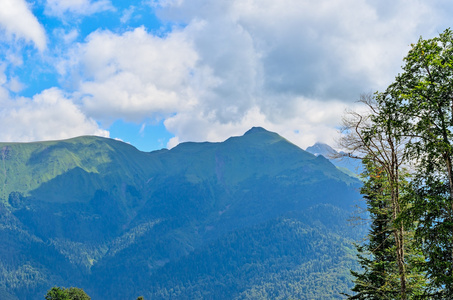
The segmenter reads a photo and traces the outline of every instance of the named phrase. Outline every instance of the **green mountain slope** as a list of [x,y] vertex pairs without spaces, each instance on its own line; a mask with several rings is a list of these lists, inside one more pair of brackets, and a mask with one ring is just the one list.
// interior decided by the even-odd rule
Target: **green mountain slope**
[[[147,288],[140,292],[151,299],[166,299],[170,298],[191,299],[203,298],[212,299],[286,299],[290,298],[305,299],[340,299],[342,294],[351,287],[349,279],[349,268],[355,268],[355,259],[353,247],[346,237],[327,229],[332,226],[338,226],[346,230],[344,218],[339,210],[330,206],[320,205],[303,213],[291,214],[257,225],[232,232],[213,242],[203,246],[179,260],[166,265],[147,279]],[[318,219],[326,214],[337,217],[335,224],[319,223]],[[317,214],[316,222],[313,222],[313,216]]]
[[[3,201],[13,191],[19,192],[26,196],[33,192],[38,192],[45,184],[57,179],[62,176],[68,176],[68,172],[79,170],[74,177],[79,179],[80,172],[94,178],[98,175],[119,184],[124,181],[131,182],[136,178],[144,175],[144,170],[152,167],[147,154],[138,151],[130,145],[118,141],[97,137],[82,137],[63,141],[32,143],[0,143],[1,155],[0,182],[3,186],[2,191]],[[53,190],[51,195],[46,194],[45,197],[52,196],[47,201],[65,202],[72,201],[86,201],[89,194],[82,194],[85,187],[90,189],[100,188],[103,183],[98,180],[94,182],[84,182],[82,177],[79,181],[74,182],[73,187],[77,186],[79,191],[70,191],[60,199],[60,194],[54,194],[62,191]],[[77,198],[67,198],[79,194]],[[68,184],[65,188],[71,188]],[[38,193],[37,197],[42,196]]]
[[23,299],[41,299],[42,294],[53,285],[76,286],[83,288],[95,299],[135,299],[140,293],[152,299],[171,297],[177,299],[216,298],[220,295],[241,299],[280,295],[284,298],[318,293],[332,296],[348,290],[349,284],[346,268],[353,264],[350,242],[361,231],[345,225],[359,196],[357,192],[360,182],[340,171],[326,159],[307,153],[278,135],[260,128],[253,128],[243,136],[231,138],[221,143],[183,143],[172,149],[145,153],[119,141],[95,137],[84,137],[61,141],[23,144],[1,143],[0,179],[1,193],[0,237],[8,241],[0,251],[0,290]]

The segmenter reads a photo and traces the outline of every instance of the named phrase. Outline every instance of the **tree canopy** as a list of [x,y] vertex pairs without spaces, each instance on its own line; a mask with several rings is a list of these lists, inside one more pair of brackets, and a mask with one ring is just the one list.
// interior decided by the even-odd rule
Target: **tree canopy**
[[[390,227],[394,229],[395,247],[394,252],[399,268],[401,289],[399,295],[389,299],[407,299],[419,297],[419,288],[423,287],[423,297],[435,299],[453,299],[453,293],[453,91],[453,32],[448,28],[437,37],[430,39],[420,38],[411,48],[404,60],[403,70],[384,92],[377,92],[372,96],[373,104],[370,115],[366,116],[366,126],[349,126],[348,141],[359,141],[358,148],[353,145],[351,153],[359,149],[377,166],[386,170],[386,181],[392,195],[393,217]],[[399,194],[398,163],[396,169],[388,168],[399,155],[410,172],[410,181],[404,197]],[[373,223],[368,240],[368,251],[374,240],[383,233],[376,230],[377,220],[383,215],[372,213],[376,207],[375,197],[370,197],[370,189],[361,190],[366,196]],[[412,280],[421,276],[425,277],[425,282],[416,289],[404,288],[403,283],[410,285]],[[359,293],[365,290],[360,285],[360,279],[368,273],[366,267],[364,274],[355,273],[356,283],[354,290]],[[367,178],[366,187],[376,187],[372,172]],[[386,143],[375,156],[375,145],[382,145],[382,133],[385,133]],[[362,266],[373,266],[366,263],[366,258],[361,257]],[[415,257],[418,262],[415,266],[410,267],[410,262]],[[416,243],[404,244],[408,238],[415,239]],[[371,257],[375,260],[379,257],[371,253]],[[411,272],[416,272],[416,276],[410,276]]]
[[46,300],[91,300],[91,296],[90,298],[82,289],[74,287],[67,288],[57,287],[52,287],[47,293],[45,297]]

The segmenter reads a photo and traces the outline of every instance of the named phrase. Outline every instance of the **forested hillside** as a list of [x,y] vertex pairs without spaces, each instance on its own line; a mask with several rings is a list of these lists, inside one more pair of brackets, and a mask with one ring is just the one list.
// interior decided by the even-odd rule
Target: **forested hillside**
[[1,143],[0,179],[1,193],[0,218],[0,233],[3,244],[0,248],[0,291],[6,299],[42,299],[51,286],[76,286],[82,288],[94,299],[135,299],[139,294],[151,299],[234,298],[238,299],[275,298],[341,298],[340,293],[349,291],[352,285],[348,269],[356,269],[355,252],[351,242],[360,238],[364,231],[348,225],[347,219],[351,217],[360,197],[358,190],[360,182],[340,171],[322,156],[317,157],[300,149],[275,133],[255,127],[240,137],[233,137],[221,143],[184,143],[172,149],[145,153],[119,141],[95,137],[84,137],[62,141],[23,144]]

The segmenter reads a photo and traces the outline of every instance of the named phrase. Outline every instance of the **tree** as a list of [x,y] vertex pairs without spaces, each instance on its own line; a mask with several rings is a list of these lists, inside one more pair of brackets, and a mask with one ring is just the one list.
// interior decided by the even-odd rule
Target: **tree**
[[[406,118],[398,109],[398,103],[394,102],[390,103],[383,101],[388,95],[377,93],[373,95],[362,95],[359,101],[367,107],[369,112],[361,113],[350,111],[344,118],[344,134],[341,144],[348,152],[350,157],[365,159],[369,163],[373,164],[375,169],[379,170],[386,179],[387,182],[385,191],[389,200],[389,208],[391,212],[391,223],[390,227],[395,245],[395,261],[399,278],[399,299],[407,299],[408,290],[407,283],[407,265],[405,259],[406,255],[405,236],[405,228],[401,216],[403,208],[400,195],[401,173],[400,168],[404,162],[405,153],[403,147],[406,142],[404,137],[401,133],[399,124]],[[367,179],[373,184],[373,177]],[[382,251],[387,251],[387,249],[382,249]]]
[[[425,40],[421,38],[414,44],[404,60],[403,72],[396,77],[395,81],[382,93],[375,93],[373,106],[368,105],[372,111],[371,115],[364,118],[355,119],[350,128],[354,129],[352,136],[352,148],[364,152],[376,163],[385,169],[392,196],[392,204],[394,211],[395,244],[401,282],[401,294],[403,298],[404,269],[400,269],[408,256],[404,253],[406,246],[397,246],[400,242],[405,243],[406,232],[404,226],[415,226],[414,236],[420,247],[424,259],[418,274],[426,275],[427,283],[425,298],[442,299],[453,299],[453,141],[453,32],[448,28],[437,37]],[[403,150],[401,158],[407,160],[414,168],[410,189],[405,200],[399,195],[398,164],[393,164],[401,159],[393,160],[393,150],[398,148],[394,142],[398,142]],[[416,252],[411,258],[421,258]]]
[[366,180],[361,190],[361,194],[363,194],[367,204],[367,209],[370,215],[371,221],[370,229],[367,242],[362,245],[356,245],[358,252],[358,259],[363,271],[359,272],[351,271],[352,275],[355,277],[354,282],[355,286],[351,290],[356,293],[348,299],[395,299],[399,292],[396,261],[395,242],[392,226],[392,214],[391,203],[388,191],[388,179],[384,172],[371,160],[365,158],[363,162],[365,169],[363,176]]
[[387,105],[397,105],[399,111],[407,117],[399,126],[406,137],[410,138],[406,146],[407,152],[416,167],[416,174],[413,181],[414,194],[412,200],[415,209],[410,214],[417,225],[416,237],[426,258],[424,268],[429,279],[431,297],[442,299],[453,299],[453,171],[452,166],[453,142],[453,34],[451,30],[447,29],[437,37],[426,40],[420,38],[418,42],[414,44],[404,60],[403,72],[396,77],[395,82],[388,87],[382,100]]
[[45,297],[46,300],[71,300],[69,297],[69,296],[66,289],[58,287],[52,287],[47,293]]
[[70,299],[73,300],[91,300],[91,297],[88,296],[83,290],[83,289],[72,287],[71,286],[68,290],[68,294]]
[[82,289],[74,287],[66,288],[56,287],[52,287],[47,293],[45,297],[46,300],[91,300],[91,299]]

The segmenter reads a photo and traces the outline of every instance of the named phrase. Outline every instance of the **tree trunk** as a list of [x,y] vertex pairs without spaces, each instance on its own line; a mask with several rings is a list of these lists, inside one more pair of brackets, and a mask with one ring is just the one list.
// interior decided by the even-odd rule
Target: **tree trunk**
[[[453,221],[453,174],[451,157],[448,152],[446,153],[445,154],[445,158],[449,182],[450,202],[449,213],[448,218],[450,222],[451,225]],[[453,248],[452,246],[451,253],[451,259],[450,264],[451,262],[450,273],[451,271],[450,276],[452,276],[453,268]]]
[[[398,173],[398,168],[396,163],[392,160],[392,167],[391,169],[392,173],[389,177],[391,181],[391,188],[392,208],[393,212],[394,232],[396,248],[398,270],[400,278],[400,285],[401,300],[407,300],[407,284],[405,262],[404,239],[404,228],[401,222],[396,222],[397,217],[399,216],[401,212],[399,202],[399,191],[398,182],[399,178]],[[392,152],[392,157],[394,154]]]

